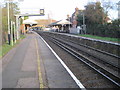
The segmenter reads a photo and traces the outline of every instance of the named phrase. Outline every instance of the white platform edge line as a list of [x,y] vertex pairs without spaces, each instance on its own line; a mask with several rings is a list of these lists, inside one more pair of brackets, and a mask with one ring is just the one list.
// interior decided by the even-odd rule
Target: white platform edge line
[[49,48],[60,62],[68,72],[72,78],[73,78],[77,85],[81,88],[85,88],[82,84],[75,76],[71,71],[61,59],[54,51],[47,43],[42,37],[41,38]]
[[[64,67],[73,79],[79,87],[80,88],[83,90],[86,90],[84,86],[82,84],[75,76],[71,71],[62,60],[55,52],[48,44],[40,35],[39,36],[48,47],[56,57]],[[36,32],[36,34],[37,34],[37,33]]]

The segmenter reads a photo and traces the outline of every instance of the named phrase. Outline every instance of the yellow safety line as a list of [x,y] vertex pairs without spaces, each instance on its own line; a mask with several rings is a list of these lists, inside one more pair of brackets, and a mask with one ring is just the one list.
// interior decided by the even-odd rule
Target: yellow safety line
[[36,47],[37,53],[37,57],[38,69],[38,74],[39,82],[40,86],[39,84],[40,88],[43,88],[43,84],[42,75],[40,67],[40,61],[38,48],[38,43],[36,39],[35,40]]

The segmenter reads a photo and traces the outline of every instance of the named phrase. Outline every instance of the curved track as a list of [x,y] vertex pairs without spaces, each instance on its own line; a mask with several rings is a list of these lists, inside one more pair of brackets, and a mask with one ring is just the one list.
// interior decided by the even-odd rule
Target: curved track
[[[83,66],[79,69],[84,70],[84,72],[80,72],[80,74],[83,73],[83,77],[81,78],[86,78],[90,81],[86,82],[85,86],[87,86],[89,88],[88,86],[94,87],[105,87],[109,88],[120,87],[119,76],[115,73],[119,73],[118,72],[119,67],[115,65],[115,63],[108,62],[103,59],[100,56],[100,60],[96,55],[95,57],[95,54],[90,54],[89,50],[90,51],[92,52],[90,53],[96,53],[96,52],[93,51],[98,51],[98,53],[96,54],[100,55],[100,54],[97,54],[99,53],[103,53],[97,50],[91,51],[94,50],[87,47],[88,50],[85,50],[85,48],[80,47],[80,45],[77,44],[79,43],[69,40],[66,38],[66,40],[60,37],[61,36],[54,35],[50,35],[50,33],[46,33],[40,32],[42,33],[39,33],[43,38],[49,42],[51,42],[55,44],[69,53],[74,57],[78,59],[81,63],[80,62],[80,66]],[[89,73],[89,77],[87,74],[87,78],[84,74],[85,73]],[[105,84],[106,82],[107,84],[108,85],[104,86]],[[118,58],[113,56],[112,58]],[[93,78],[95,77],[96,77],[94,81]],[[98,83],[98,86],[95,84]],[[111,57],[110,55],[107,57]],[[81,50],[80,48],[81,48],[83,49]],[[85,67],[85,71],[84,69]],[[91,79],[92,77],[92,81]],[[83,83],[85,83],[84,81]]]

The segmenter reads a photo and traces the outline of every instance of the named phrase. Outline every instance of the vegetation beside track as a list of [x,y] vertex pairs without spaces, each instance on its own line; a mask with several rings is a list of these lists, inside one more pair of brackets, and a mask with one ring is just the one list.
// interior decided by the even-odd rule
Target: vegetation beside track
[[91,35],[85,34],[87,35],[78,35],[81,36],[91,38],[96,39],[108,41],[117,42],[115,43],[120,43],[120,38],[116,38],[104,37],[97,36]]
[[13,46],[8,44],[8,42],[7,42],[0,47],[0,58],[1,58],[6,54],[14,47],[18,44],[19,44],[20,40],[24,39],[25,37],[25,35],[21,35],[19,40],[15,41],[17,42],[13,44]]

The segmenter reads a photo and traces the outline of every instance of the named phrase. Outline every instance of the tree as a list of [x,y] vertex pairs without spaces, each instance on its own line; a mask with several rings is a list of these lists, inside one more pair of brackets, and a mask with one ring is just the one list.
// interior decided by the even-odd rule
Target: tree
[[[85,23],[87,27],[87,33],[90,34],[94,35],[98,32],[96,26],[97,28],[99,24],[104,24],[106,21],[104,19],[106,16],[105,12],[104,14],[104,10],[101,6],[101,3],[99,2],[95,2],[97,3],[87,3],[89,4],[85,6],[84,15],[85,13]],[[80,14],[79,13],[78,20],[78,21],[82,21],[80,20],[82,19]]]
[[112,2],[109,0],[110,1],[104,0],[101,1],[105,14],[111,16],[109,14],[110,10],[117,9],[116,3]]
[[[7,33],[8,29],[7,26],[8,28],[8,19],[7,14],[8,16],[7,9],[7,3],[5,3],[5,4],[2,8],[2,32],[3,36],[2,34],[2,39],[3,45],[7,40],[7,35],[8,31]],[[14,21],[15,23],[15,16],[13,15],[20,13],[19,10],[17,3],[10,2],[9,6],[10,4],[10,11],[9,9],[10,13],[10,20]]]
[[104,14],[104,10],[101,6],[101,3],[99,2],[95,2],[97,3],[89,3],[89,4],[85,6],[85,11],[84,11],[86,19],[87,33],[89,34],[96,35],[97,32],[99,32],[97,28],[99,24],[104,24],[106,21],[104,19],[106,16],[105,12]]
[[6,4],[3,8],[2,6],[2,44],[4,44],[7,40],[7,29],[8,25],[7,20],[7,6]]
[[11,2],[10,5],[10,19],[11,17],[12,21],[15,21],[15,15],[20,13],[19,10],[17,3],[15,3]]
[[99,2],[97,2],[93,4],[88,4],[88,5],[84,7],[86,8],[85,12],[86,18],[87,16],[88,23],[94,23],[103,24],[104,22],[104,17],[106,17],[106,14],[104,12],[102,6],[101,8],[101,3]]
[[[102,7],[100,2],[95,2],[97,3],[89,3],[89,4],[85,6],[84,15],[85,13],[85,22],[87,29],[87,34],[95,35],[105,37],[109,37],[120,38],[120,19],[117,20],[113,20],[112,23],[107,23],[107,20],[106,20],[108,17],[107,11],[110,11],[108,10],[113,8],[109,6],[111,5],[109,3],[108,6],[106,4],[106,9],[104,9],[105,7],[104,8]],[[83,18],[82,20],[82,15],[80,14],[79,13],[78,18],[77,20],[79,24],[82,24]]]

